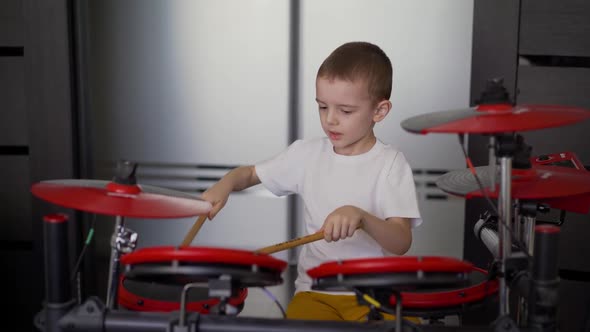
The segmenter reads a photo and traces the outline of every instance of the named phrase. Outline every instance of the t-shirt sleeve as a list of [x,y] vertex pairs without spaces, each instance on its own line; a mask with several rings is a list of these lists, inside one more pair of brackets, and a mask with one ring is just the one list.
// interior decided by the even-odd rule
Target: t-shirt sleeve
[[397,152],[391,165],[391,167],[387,175],[387,180],[385,188],[383,190],[384,193],[382,203],[385,219],[392,217],[401,217],[411,219],[412,227],[416,227],[420,225],[422,221],[419,209],[414,180],[412,170],[405,157],[402,152]]
[[283,196],[288,194],[299,193],[304,173],[304,162],[306,154],[304,144],[302,140],[297,140],[290,145],[287,149],[274,157],[261,162],[255,165],[256,173],[263,186],[277,196]]

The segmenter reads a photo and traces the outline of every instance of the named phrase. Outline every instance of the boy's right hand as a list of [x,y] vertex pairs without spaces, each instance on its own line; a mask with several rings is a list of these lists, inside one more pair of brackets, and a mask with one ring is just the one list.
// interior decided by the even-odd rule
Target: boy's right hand
[[216,215],[225,205],[232,190],[229,186],[224,184],[223,181],[220,181],[215,184],[204,192],[200,197],[212,204],[212,208],[208,215],[208,219],[212,220]]
[[211,203],[213,207],[208,216],[211,221],[215,216],[225,205],[231,192],[243,190],[261,182],[258,177],[254,166],[249,165],[247,166],[241,166],[232,170],[225,175],[215,184],[201,195],[201,198]]

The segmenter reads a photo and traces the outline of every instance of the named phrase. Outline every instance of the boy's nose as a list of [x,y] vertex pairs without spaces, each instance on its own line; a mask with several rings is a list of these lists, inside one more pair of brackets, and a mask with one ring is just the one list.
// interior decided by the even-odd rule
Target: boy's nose
[[328,124],[337,124],[337,120],[336,111],[334,110],[328,110],[326,120]]

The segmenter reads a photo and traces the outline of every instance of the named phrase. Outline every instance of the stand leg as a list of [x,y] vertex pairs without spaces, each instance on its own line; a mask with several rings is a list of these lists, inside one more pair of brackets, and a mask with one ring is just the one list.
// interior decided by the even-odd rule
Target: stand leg
[[[533,202],[533,205],[529,204],[523,204],[523,208],[522,219],[523,223],[521,237],[518,237],[524,245],[523,251],[524,250],[532,257],[534,257],[534,241],[536,221],[537,204]],[[519,295],[518,302],[518,311],[517,322],[521,326],[527,323],[529,318],[528,315],[528,299]]]
[[44,307],[45,315],[45,325],[44,332],[61,332],[62,330],[58,324],[59,319],[63,316],[74,306],[75,302],[71,295],[71,287],[69,275],[68,258],[67,224],[68,216],[61,214],[56,214],[43,217],[44,225],[44,240],[46,302]]
[[403,320],[402,315],[402,297],[400,292],[398,291],[394,291],[393,293],[396,299],[396,304],[395,331],[397,332],[401,332],[402,330],[402,324]]
[[558,226],[543,225],[535,227],[535,238],[533,262],[531,272],[531,282],[529,300],[528,306],[529,310],[528,321],[530,327],[535,328],[540,331],[557,331],[557,315],[558,293],[559,279],[558,256],[558,243],[560,230]]

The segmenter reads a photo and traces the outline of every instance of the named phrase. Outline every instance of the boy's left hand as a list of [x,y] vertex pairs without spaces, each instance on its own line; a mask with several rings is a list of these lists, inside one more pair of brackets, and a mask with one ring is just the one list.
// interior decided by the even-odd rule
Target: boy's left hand
[[365,212],[361,209],[354,206],[347,205],[338,208],[328,215],[321,229],[324,234],[324,238],[327,242],[336,241],[352,236],[356,230],[362,224]]

